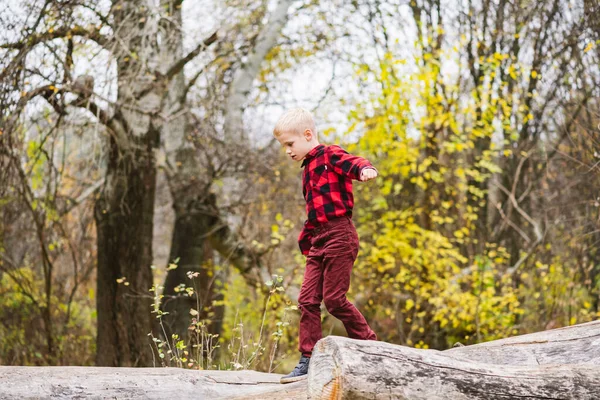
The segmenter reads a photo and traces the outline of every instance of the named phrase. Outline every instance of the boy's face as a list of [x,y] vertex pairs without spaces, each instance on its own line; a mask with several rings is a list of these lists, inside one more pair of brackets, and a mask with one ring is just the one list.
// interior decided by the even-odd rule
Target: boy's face
[[285,150],[287,155],[291,157],[295,161],[300,161],[318,144],[315,137],[310,129],[306,129],[301,135],[295,132],[285,132],[278,136],[277,139]]

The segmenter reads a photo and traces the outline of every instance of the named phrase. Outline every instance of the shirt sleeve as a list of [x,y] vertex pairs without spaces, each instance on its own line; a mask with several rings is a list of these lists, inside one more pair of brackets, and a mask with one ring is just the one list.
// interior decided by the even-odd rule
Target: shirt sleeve
[[303,255],[307,255],[312,247],[311,242],[313,235],[314,224],[307,220],[306,220],[303,228],[300,233],[298,240],[299,247]]
[[329,152],[328,160],[335,173],[355,180],[359,180],[361,172],[366,168],[376,169],[367,159],[357,156],[352,155],[337,145],[328,146]]

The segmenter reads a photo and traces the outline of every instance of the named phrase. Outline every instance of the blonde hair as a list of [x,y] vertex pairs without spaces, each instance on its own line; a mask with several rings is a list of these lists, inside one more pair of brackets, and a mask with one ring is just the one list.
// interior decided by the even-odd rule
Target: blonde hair
[[306,129],[310,129],[316,137],[317,133],[313,116],[309,111],[302,108],[296,108],[287,111],[280,117],[275,126],[272,134],[277,137],[286,132],[293,132],[301,136]]

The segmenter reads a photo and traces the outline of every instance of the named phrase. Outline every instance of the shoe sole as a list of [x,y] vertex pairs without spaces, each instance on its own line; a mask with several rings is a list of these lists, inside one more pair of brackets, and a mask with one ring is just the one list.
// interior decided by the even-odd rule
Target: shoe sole
[[298,377],[282,378],[280,379],[280,383],[283,384],[290,383],[307,379],[307,373],[306,375],[296,376]]

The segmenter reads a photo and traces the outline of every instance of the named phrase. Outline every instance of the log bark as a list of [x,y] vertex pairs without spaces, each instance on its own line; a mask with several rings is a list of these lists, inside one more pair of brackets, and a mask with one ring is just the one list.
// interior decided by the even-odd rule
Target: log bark
[[502,339],[468,346],[453,348],[442,352],[455,358],[479,362],[500,365],[536,365],[559,364],[580,364],[584,363],[600,365],[600,320],[577,325]]
[[306,399],[306,381],[285,385],[278,384],[281,375],[264,373],[253,371],[199,371],[174,368],[114,368],[92,367],[0,367],[0,400],[9,399],[142,399],[146,400],[155,399],[286,399],[296,400]]
[[151,399],[171,398],[252,399],[316,399],[491,399],[600,399],[600,320],[589,323],[443,351],[415,349],[381,342],[356,340],[331,336],[319,341],[312,358],[308,380],[286,385],[278,385],[281,375],[247,371],[197,371],[172,368],[30,367],[0,367],[0,399],[25,398],[108,398]]
[[[331,336],[318,342],[312,357],[308,379],[308,399],[315,399],[465,399],[486,399],[491,400],[523,398],[534,399],[600,399],[600,367],[594,362],[582,364],[510,365],[505,362],[501,365],[468,360],[469,355],[480,359],[482,354],[464,348],[451,351],[422,350],[372,341],[363,341]],[[503,347],[510,349],[521,346],[516,342]],[[502,349],[502,345],[488,345],[487,349]],[[598,352],[600,341],[588,351]],[[555,346],[561,347],[563,342],[555,340]],[[530,364],[527,358],[525,364]]]

